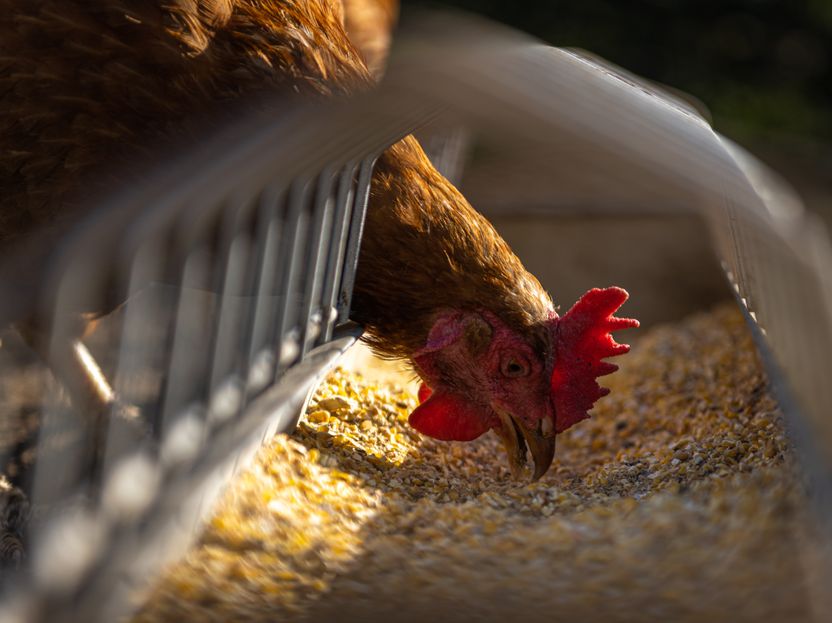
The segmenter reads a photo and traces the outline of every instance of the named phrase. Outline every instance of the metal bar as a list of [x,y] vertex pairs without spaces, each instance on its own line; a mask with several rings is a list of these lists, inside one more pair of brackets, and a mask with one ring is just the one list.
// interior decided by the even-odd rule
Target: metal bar
[[251,225],[254,239],[247,265],[243,295],[246,299],[238,345],[236,352],[237,361],[236,366],[243,390],[241,400],[240,415],[252,396],[257,394],[258,389],[252,381],[252,370],[256,326],[258,313],[261,309],[260,298],[268,298],[267,294],[263,292],[264,283],[269,282],[269,269],[265,265],[270,244],[272,244],[269,203],[264,199],[264,195],[270,196],[270,192],[266,191],[257,196],[257,210]]
[[335,179],[334,171],[328,167],[323,170],[318,179],[310,228],[310,243],[306,262],[307,276],[301,320],[301,357],[309,351],[321,333],[324,318],[321,302],[326,266],[326,253],[328,252],[332,226],[332,219],[334,208],[333,187]]
[[242,366],[242,343],[245,339],[246,308],[250,303],[251,269],[249,265],[252,253],[251,234],[244,225],[248,200],[243,200],[239,208],[232,211],[227,222],[223,222],[224,254],[223,282],[215,328],[215,340],[212,355],[212,366],[210,376],[211,393],[209,407],[209,417],[214,425],[229,420],[238,413],[244,404],[245,382]]
[[280,298],[280,281],[283,265],[279,262],[286,244],[281,244],[283,229],[283,209],[287,200],[283,191],[270,188],[261,195],[260,214],[260,225],[258,229],[264,237],[262,255],[259,261],[258,282],[251,331],[251,341],[248,354],[249,368],[247,387],[250,393],[255,394],[263,390],[274,377],[276,369],[276,359],[274,349],[277,334],[278,310]]
[[279,292],[283,299],[278,312],[276,324],[278,331],[276,337],[275,350],[278,354],[276,365],[276,374],[280,374],[290,365],[296,361],[300,353],[300,330],[298,326],[302,296],[298,290],[306,268],[304,262],[308,240],[309,203],[312,199],[311,194],[311,182],[308,177],[294,182],[291,188],[284,237],[285,254],[282,259],[285,263],[283,267],[282,283]]
[[324,332],[320,339],[324,341],[330,339],[338,317],[337,305],[342,272],[345,260],[345,254],[355,195],[354,185],[359,165],[355,163],[348,163],[341,171],[339,176],[335,212],[333,218],[334,228],[324,281],[324,290],[322,294],[323,308],[326,315]]
[[358,250],[363,231],[364,220],[369,197],[371,176],[376,157],[375,156],[362,159],[356,184],[354,207],[352,211],[347,246],[347,252],[343,265],[338,298],[338,322],[347,322],[352,298],[352,292],[358,261]]

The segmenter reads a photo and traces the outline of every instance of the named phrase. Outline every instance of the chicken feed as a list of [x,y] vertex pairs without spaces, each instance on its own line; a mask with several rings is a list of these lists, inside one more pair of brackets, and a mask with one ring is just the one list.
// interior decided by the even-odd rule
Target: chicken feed
[[512,481],[500,442],[492,433],[471,443],[448,443],[425,438],[408,427],[407,416],[416,404],[414,396],[391,383],[374,384],[340,368],[320,387],[294,435],[278,436],[262,449],[256,463],[229,488],[195,548],[159,580],[135,620],[144,623],[168,621],[424,621],[554,621],[709,621],[810,620],[807,566],[801,558],[809,534],[804,490],[783,425],[741,314],[730,305],[676,324],[644,332],[616,374],[604,380],[613,392],[596,406],[591,419],[560,435],[553,468],[537,483]]

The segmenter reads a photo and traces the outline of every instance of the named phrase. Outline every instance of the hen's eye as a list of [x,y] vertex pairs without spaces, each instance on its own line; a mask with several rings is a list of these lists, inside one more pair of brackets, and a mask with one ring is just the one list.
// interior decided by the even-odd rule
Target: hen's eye
[[524,376],[528,374],[528,364],[523,360],[516,358],[511,358],[503,361],[501,368],[502,374],[507,377],[514,378]]

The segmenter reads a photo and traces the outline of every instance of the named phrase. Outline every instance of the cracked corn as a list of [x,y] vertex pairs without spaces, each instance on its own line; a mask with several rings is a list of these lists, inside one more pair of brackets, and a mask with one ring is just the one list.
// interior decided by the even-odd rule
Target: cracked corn
[[498,440],[492,434],[467,444],[450,444],[423,438],[406,426],[415,398],[391,385],[375,385],[343,370],[336,371],[321,387],[292,437],[278,436],[262,450],[257,463],[228,492],[194,550],[160,579],[137,621],[412,620],[521,620],[702,621],[808,620],[808,595],[797,543],[804,531],[804,501],[777,410],[739,311],[729,306],[644,334],[607,384],[614,392],[599,403],[591,418],[560,436],[554,466],[541,481],[528,485],[512,481]]

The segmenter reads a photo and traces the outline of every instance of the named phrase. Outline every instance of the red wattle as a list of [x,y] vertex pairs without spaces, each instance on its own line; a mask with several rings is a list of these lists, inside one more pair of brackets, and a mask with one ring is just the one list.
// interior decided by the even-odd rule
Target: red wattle
[[[409,415],[409,423],[414,428],[424,434],[440,440],[469,441],[477,438],[489,430],[489,425],[483,419],[476,409],[471,407],[469,403],[460,397],[446,392],[439,391],[433,393],[418,407]],[[422,393],[420,389],[420,400]]]
[[433,392],[424,382],[420,384],[417,396],[420,404],[425,402],[429,398]]

